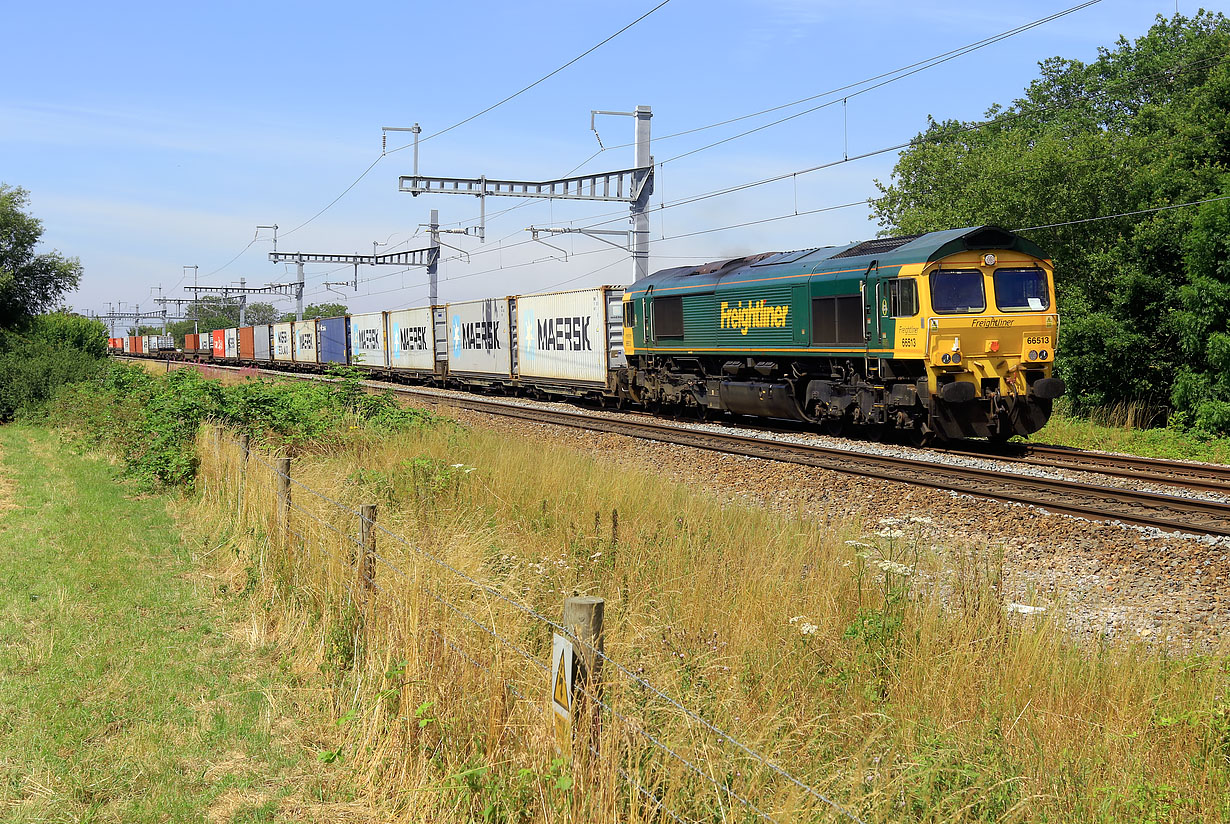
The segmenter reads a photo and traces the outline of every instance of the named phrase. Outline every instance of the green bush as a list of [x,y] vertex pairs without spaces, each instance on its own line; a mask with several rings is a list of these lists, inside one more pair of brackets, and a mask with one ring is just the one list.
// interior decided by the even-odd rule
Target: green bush
[[61,391],[51,409],[51,421],[95,443],[109,445],[123,458],[127,472],[148,488],[192,485],[196,473],[195,436],[202,423],[215,422],[249,435],[255,443],[298,451],[326,447],[356,431],[396,431],[436,420],[426,411],[400,408],[389,392],[373,394],[364,391],[359,371],[345,368],[331,371],[334,381],[273,381],[259,378],[228,385],[206,378],[191,368],[154,376],[139,364],[112,363],[98,379],[87,385],[74,385]]
[[89,379],[98,374],[102,363],[100,358],[86,351],[74,348],[62,348],[37,337],[8,332],[0,332],[0,421],[10,420],[20,415],[34,414],[64,385]]

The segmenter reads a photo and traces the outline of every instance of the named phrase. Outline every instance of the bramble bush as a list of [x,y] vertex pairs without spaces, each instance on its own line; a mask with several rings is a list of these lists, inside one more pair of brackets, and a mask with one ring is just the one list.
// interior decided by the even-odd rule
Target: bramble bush
[[179,369],[163,375],[153,375],[139,364],[113,363],[95,380],[64,387],[50,408],[52,422],[97,445],[114,448],[125,464],[126,471],[147,488],[192,486],[199,463],[194,448],[196,433],[202,424],[213,421],[250,436],[254,445],[263,445],[297,452],[326,448],[356,431],[395,431],[432,423],[437,417],[424,410],[400,408],[391,392],[367,393],[363,389],[361,372],[350,367],[336,367],[328,372],[333,381],[274,381],[255,377],[232,385],[204,377],[195,369]]

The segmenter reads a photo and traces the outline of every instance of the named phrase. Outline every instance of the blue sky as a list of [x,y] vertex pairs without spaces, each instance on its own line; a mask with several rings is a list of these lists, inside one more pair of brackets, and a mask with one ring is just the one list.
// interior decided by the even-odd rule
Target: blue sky
[[[268,262],[268,232],[253,242],[258,224],[279,224],[279,251],[372,252],[426,245],[417,228],[435,207],[444,226],[475,226],[478,201],[454,195],[412,197],[398,191],[397,176],[411,172],[411,151],[389,153],[340,201],[303,227],[381,155],[381,127],[421,124],[426,136],[462,120],[557,68],[655,6],[657,2],[491,2],[462,3],[6,3],[3,17],[8,81],[0,89],[0,181],[29,190],[32,212],[45,222],[45,246],[81,258],[86,276],[69,303],[80,311],[106,311],[108,300],[152,309],[152,289],[181,298],[185,265],[197,264],[202,285],[288,280],[288,269]],[[1010,102],[1037,73],[1037,62],[1054,55],[1087,60],[1121,36],[1136,38],[1176,3],[1109,0],[895,83],[763,131],[677,160],[667,159],[805,107],[671,139],[659,138],[864,80],[1077,5],[1077,0],[1037,2],[761,0],[674,0],[572,67],[482,117],[421,145],[423,173],[537,180],[560,176],[588,159],[584,172],[631,167],[631,147],[602,151],[590,127],[590,109],[629,111],[639,104],[653,106],[653,155],[660,162],[653,205],[810,167],[907,141],[925,127],[926,117],[976,119],[994,102]],[[652,214],[651,269],[756,252],[833,244],[871,237],[879,230],[864,205],[719,231],[706,230],[865,200],[876,193],[873,179],[888,179],[896,156],[889,153]],[[549,240],[568,254],[527,241],[529,225],[626,227],[621,205],[490,198],[486,241],[454,235],[444,240],[470,252],[469,263],[447,249],[439,278],[442,301],[631,281],[629,255],[591,238],[574,235]],[[422,269],[360,268],[359,291],[322,284],[351,277],[350,267],[309,266],[306,301],[343,301],[356,311],[424,305],[427,293]],[[615,148],[632,140],[632,119],[608,117],[597,122],[603,144]],[[1192,15],[1198,6],[1180,1],[1178,11]],[[390,134],[390,150],[410,136]]]

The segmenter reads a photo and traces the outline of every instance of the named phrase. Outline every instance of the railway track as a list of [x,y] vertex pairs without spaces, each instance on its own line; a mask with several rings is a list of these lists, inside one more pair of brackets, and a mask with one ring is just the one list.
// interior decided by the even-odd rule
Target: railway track
[[[799,444],[734,433],[716,433],[673,424],[651,416],[627,415],[612,417],[571,410],[547,410],[503,400],[440,394],[434,391],[380,382],[382,387],[433,405],[456,407],[534,422],[616,434],[735,455],[779,461],[1005,502],[1039,507],[1051,512],[1098,521],[1108,521],[1189,534],[1230,537],[1230,503],[1129,489],[1074,480],[1036,477],[993,469],[945,464],[926,459],[871,453],[817,444]],[[1058,447],[1026,445],[1017,455],[975,450],[948,453],[1041,467],[1080,471],[1225,493],[1230,483],[1230,468],[1086,452]],[[256,370],[269,375],[288,377],[287,372]],[[320,379],[318,375],[289,375],[303,379]],[[239,369],[217,364],[212,368]]]
[[1066,447],[1037,444],[1027,444],[1011,450],[962,451],[954,450],[948,453],[968,456],[1008,461],[1030,466],[1096,473],[1110,477],[1115,477],[1179,487],[1230,496],[1230,467],[1087,451]]
[[1114,521],[1172,532],[1230,537],[1230,504],[1069,480],[1020,475],[999,470],[950,465],[920,459],[861,452],[819,445],[790,443],[737,434],[702,431],[657,420],[617,418],[563,410],[548,410],[495,400],[440,395],[432,392],[397,386],[394,391],[437,405],[457,407],[529,421],[618,434],[737,455],[781,461],[1007,502],[1040,507],[1047,511],[1101,521]]

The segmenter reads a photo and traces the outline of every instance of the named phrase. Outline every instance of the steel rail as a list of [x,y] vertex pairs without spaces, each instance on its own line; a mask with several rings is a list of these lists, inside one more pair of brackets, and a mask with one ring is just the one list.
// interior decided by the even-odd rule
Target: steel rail
[[811,444],[793,444],[742,435],[706,432],[657,421],[616,419],[563,410],[548,411],[495,400],[447,396],[406,387],[392,387],[392,391],[441,406],[452,406],[536,422],[611,433],[731,454],[805,465],[849,474],[1043,508],[1047,511],[1100,521],[1115,521],[1167,531],[1230,537],[1230,504],[1053,478],[1040,478],[1003,471],[945,464],[911,458],[870,453]]

